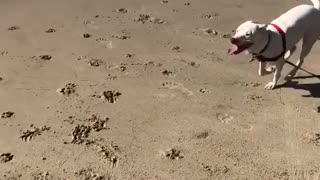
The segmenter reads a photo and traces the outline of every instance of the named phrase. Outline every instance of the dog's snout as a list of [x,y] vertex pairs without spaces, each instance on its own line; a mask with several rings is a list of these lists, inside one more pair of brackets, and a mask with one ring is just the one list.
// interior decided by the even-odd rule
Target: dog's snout
[[237,39],[233,37],[231,37],[230,40],[231,43],[234,44],[237,42]]

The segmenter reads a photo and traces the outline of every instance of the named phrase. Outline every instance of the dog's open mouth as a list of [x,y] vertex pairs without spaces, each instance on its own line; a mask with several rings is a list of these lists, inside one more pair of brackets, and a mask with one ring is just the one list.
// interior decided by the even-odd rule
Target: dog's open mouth
[[232,44],[231,46],[228,50],[228,54],[232,55],[236,55],[251,47],[252,45],[252,43],[246,43],[242,45]]

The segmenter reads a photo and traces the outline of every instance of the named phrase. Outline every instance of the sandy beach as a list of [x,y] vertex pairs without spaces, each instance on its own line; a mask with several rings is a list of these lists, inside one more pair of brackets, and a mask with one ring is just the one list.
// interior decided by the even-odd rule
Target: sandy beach
[[[248,19],[267,23],[298,4],[306,3],[311,4],[308,0],[167,0],[1,0],[0,5],[0,115],[0,180],[140,180],[144,179],[179,180],[320,180],[320,80],[300,70],[292,82],[268,92],[263,87],[271,79],[270,75],[259,78],[257,62],[249,62],[250,57],[243,55],[235,57],[226,55],[230,37],[238,25]],[[320,44],[316,43],[303,68],[315,74],[320,74]],[[293,68],[285,65],[283,75]],[[297,52],[290,60],[294,62],[298,56]],[[280,85],[285,82],[282,76]]]

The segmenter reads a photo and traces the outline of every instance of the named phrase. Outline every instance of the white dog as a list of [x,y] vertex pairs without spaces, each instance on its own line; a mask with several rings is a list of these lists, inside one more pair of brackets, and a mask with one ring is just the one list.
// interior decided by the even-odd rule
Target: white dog
[[[280,77],[283,66],[285,62],[294,51],[298,42],[303,38],[303,44],[299,59],[296,64],[296,68],[291,71],[287,76],[287,78],[293,77],[301,66],[305,58],[312,48],[314,44],[318,39],[320,35],[320,5],[319,0],[310,0],[313,2],[313,6],[309,5],[302,5],[295,7],[271,22],[271,24],[261,24],[250,21],[245,22],[238,27],[234,36],[230,40],[233,46],[228,50],[229,54],[235,55],[247,50],[253,57],[259,61],[259,75],[262,76],[268,73],[274,73],[272,82],[269,82],[265,87],[266,90],[274,89]],[[271,68],[266,68],[266,63],[268,62],[272,64]]]

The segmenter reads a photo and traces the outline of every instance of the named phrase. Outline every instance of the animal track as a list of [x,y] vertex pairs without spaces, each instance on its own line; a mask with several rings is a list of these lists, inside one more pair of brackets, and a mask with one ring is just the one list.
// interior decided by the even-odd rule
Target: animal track
[[149,20],[150,22],[158,24],[162,24],[166,22],[165,21],[161,19],[153,17],[150,17]]
[[253,101],[257,103],[257,105],[261,105],[264,100],[262,96],[254,95],[249,95],[245,98],[247,98],[246,102],[251,101]]
[[176,160],[184,158],[184,156],[182,154],[181,150],[173,148],[171,149],[169,149],[163,152],[161,152],[161,155],[166,158],[170,160]]
[[37,173],[33,175],[33,180],[53,180],[53,177],[48,173],[50,172],[40,172],[42,173]]
[[65,85],[65,87],[57,89],[57,92],[63,95],[67,95],[68,96],[75,93],[76,91],[76,85],[73,83],[69,83]]
[[175,75],[172,71],[166,70],[165,69],[162,73],[162,74],[170,77],[174,77]]
[[6,111],[8,112],[3,112],[1,116],[1,118],[5,119],[8,118],[12,118],[10,117],[14,116],[15,113],[10,111]]
[[77,125],[74,129],[72,133],[72,142],[70,143],[77,144],[81,144],[85,142],[87,141],[85,139],[89,137],[89,133],[91,132],[91,128],[90,126],[82,125]]
[[56,30],[52,28],[49,29],[44,32],[48,33],[52,33],[56,32]]
[[188,96],[192,96],[193,94],[193,92],[188,89],[181,84],[180,84],[173,82],[166,82],[162,84],[163,87],[168,89],[172,89],[171,90],[175,89],[179,91],[185,95]]
[[202,166],[205,172],[209,173],[209,176],[215,176],[228,173],[230,169],[226,166],[217,166],[219,165],[212,166],[206,165],[203,163],[202,162]]
[[104,62],[100,59],[91,59],[88,63],[89,66],[98,67],[102,65],[103,63]]
[[94,145],[97,149],[97,150],[101,155],[101,156],[109,162],[111,168],[115,168],[119,165],[120,159],[121,159],[119,154],[118,153],[119,149],[118,146],[114,146],[112,145],[108,148],[109,147],[96,143]]
[[257,87],[261,86],[261,83],[255,83],[251,82],[249,83],[245,83],[243,84],[244,86]]
[[50,55],[40,55],[39,58],[43,60],[51,60],[52,58],[52,56]]
[[18,26],[11,26],[13,27],[9,27],[8,30],[10,31],[19,30],[21,28]]
[[211,20],[215,19],[220,15],[217,13],[209,13],[211,14],[207,14],[200,16],[203,18],[205,18]]
[[218,113],[217,112],[216,117],[221,123],[229,124],[228,123],[234,119],[234,117],[226,113]]
[[317,146],[320,146],[320,133],[306,133],[305,138],[307,138],[308,142],[309,142]]
[[144,14],[140,14],[138,18],[133,21],[138,22],[139,22],[143,24],[149,20],[150,19],[150,15]]
[[87,34],[89,33],[85,33],[81,36],[84,38],[89,38],[93,35]]
[[[76,144],[84,144],[93,143],[90,141],[86,139],[89,137],[91,131],[93,130],[97,132],[101,131],[102,130],[106,130],[108,129],[107,124],[109,120],[109,118],[107,118],[103,119],[96,115],[92,115],[90,118],[85,120],[86,121],[91,122],[91,124],[87,125],[81,124],[83,125],[77,125],[73,130],[72,135],[72,139],[71,143]],[[72,120],[72,117],[71,118]],[[70,121],[70,118],[69,119]]]
[[10,153],[4,153],[0,155],[0,163],[6,163],[10,161],[14,158],[14,157],[15,156]]
[[218,35],[218,32],[216,30],[209,28],[202,28],[204,29],[199,29],[199,30],[208,35]]
[[200,132],[195,135],[196,138],[199,139],[204,139],[208,137],[209,136],[209,132],[205,131],[201,132]]
[[116,9],[115,12],[123,14],[125,14],[129,11],[127,9],[123,8],[118,8],[120,9]]
[[130,58],[134,57],[134,54],[124,54],[125,59],[126,58]]
[[22,133],[22,135],[20,137],[22,140],[26,142],[27,141],[29,141],[36,136],[38,136],[42,134],[42,132],[50,130],[50,127],[44,126],[40,128],[33,127],[31,130],[28,130]]
[[91,168],[85,168],[87,169],[82,169],[75,173],[75,174],[77,178],[77,179],[82,180],[106,180],[110,179],[104,175],[102,175],[96,172]]
[[223,33],[222,38],[229,39],[232,37],[231,34],[224,34]]
[[181,50],[180,46],[174,46],[170,48],[172,49],[170,50],[180,52]]
[[114,103],[118,101],[120,95],[121,95],[123,94],[115,90],[112,91],[110,90],[107,91],[103,91],[100,96],[101,99],[105,99],[110,103]]
[[201,89],[200,88],[199,92],[205,94],[205,93],[209,93],[212,92],[205,88]]

